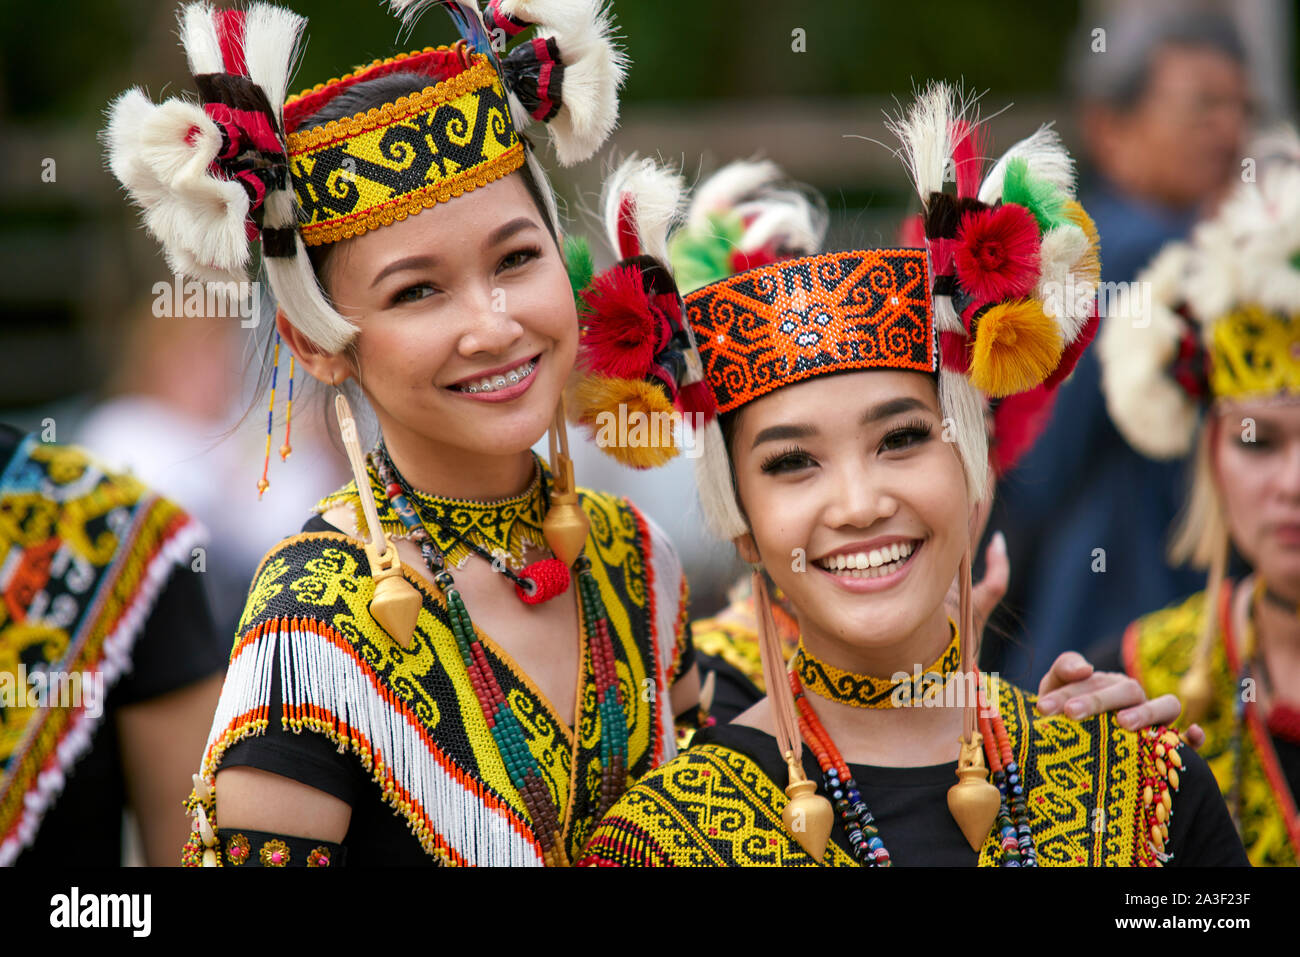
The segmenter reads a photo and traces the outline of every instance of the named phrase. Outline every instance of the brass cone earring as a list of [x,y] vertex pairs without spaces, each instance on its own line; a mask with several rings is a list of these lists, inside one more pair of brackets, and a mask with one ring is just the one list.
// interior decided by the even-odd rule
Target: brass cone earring
[[549,433],[549,455],[553,481],[549,507],[543,523],[543,534],[553,554],[567,566],[572,566],[582,552],[589,532],[590,522],[580,506],[576,489],[573,466],[569,453],[567,430],[564,413],[564,399],[561,395]]
[[[966,703],[963,713],[963,730],[960,746],[957,772],[958,782],[949,789],[947,800],[950,812],[973,850],[978,852],[988,836],[997,816],[1001,800],[999,789],[989,781],[984,755],[983,739],[978,730],[978,694]],[[963,680],[974,673],[977,643],[974,633],[970,550],[962,558],[959,570],[961,667]]]
[[376,590],[368,608],[371,615],[403,649],[409,650],[422,601],[419,592],[402,576],[402,565],[391,537],[382,529],[368,472],[365,465],[356,425],[349,402],[336,383],[332,383],[336,390],[335,405],[341,436],[353,474],[370,536],[363,544]]
[[787,765],[788,783],[785,790],[789,800],[782,814],[784,826],[805,851],[819,863],[823,861],[834,820],[834,811],[827,798],[817,793],[817,785],[804,774],[801,761],[802,741],[794,698],[788,681],[778,633],[771,610],[770,598],[761,564],[752,566],[752,582],[761,658],[779,749]]

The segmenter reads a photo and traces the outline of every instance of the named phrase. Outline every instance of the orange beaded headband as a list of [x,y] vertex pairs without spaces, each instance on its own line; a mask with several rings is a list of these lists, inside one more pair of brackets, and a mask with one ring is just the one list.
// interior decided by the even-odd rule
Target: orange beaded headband
[[924,249],[880,249],[835,252],[778,262],[740,273],[698,289],[685,297],[686,311],[720,413],[726,413],[792,382],[841,371],[895,369],[937,374],[939,366]]
[[[400,97],[393,103],[287,137],[291,178],[302,216],[299,230],[307,246],[320,245],[356,236],[477,188],[519,169],[525,162],[524,147],[511,120],[507,96],[500,77],[482,54],[471,54],[468,68],[413,95]],[[341,90],[362,79],[392,71],[397,66],[409,69],[412,61],[436,54],[454,56],[452,48],[438,48],[383,61],[288,101],[285,117],[295,114],[295,100],[320,101],[334,87]]]

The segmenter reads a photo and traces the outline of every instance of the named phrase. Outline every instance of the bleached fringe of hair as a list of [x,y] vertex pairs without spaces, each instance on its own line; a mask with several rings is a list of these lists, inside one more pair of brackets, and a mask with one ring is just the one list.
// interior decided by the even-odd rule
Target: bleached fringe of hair
[[951,422],[952,438],[963,467],[969,500],[972,507],[982,501],[987,490],[988,466],[988,444],[984,397],[962,374],[940,369],[938,386],[939,402],[946,432]]
[[1196,452],[1191,464],[1192,470],[1190,488],[1186,502],[1175,522],[1167,554],[1171,565],[1188,564],[1197,569],[1208,569],[1228,534],[1211,468],[1211,430],[1206,421],[1200,428],[1196,443]]
[[749,530],[736,496],[729,453],[718,421],[715,416],[695,438],[701,445],[701,453],[696,462],[696,479],[701,510],[708,530],[719,539],[731,541]]
[[1049,125],[1044,125],[1033,134],[1011,146],[995,164],[981,184],[977,197],[981,202],[992,205],[1000,199],[1007,166],[1012,159],[1025,159],[1030,172],[1037,178],[1055,186],[1072,199],[1075,195],[1075,176],[1073,160],[1061,141],[1058,133]]
[[618,232],[619,212],[624,195],[631,194],[634,198],[634,217],[641,251],[665,264],[670,262],[667,245],[668,232],[680,215],[685,193],[685,183],[680,174],[647,158],[640,158],[633,153],[605,180],[602,199],[603,221],[612,249],[619,250]]

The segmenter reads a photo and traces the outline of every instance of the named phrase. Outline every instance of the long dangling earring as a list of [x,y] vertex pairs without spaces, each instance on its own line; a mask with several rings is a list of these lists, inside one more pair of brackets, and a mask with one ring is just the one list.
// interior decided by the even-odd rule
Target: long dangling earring
[[365,467],[357,430],[350,406],[343,392],[336,391],[335,406],[341,435],[361,502],[370,537],[364,544],[375,589],[369,608],[370,614],[403,649],[409,650],[422,602],[419,593],[402,575],[402,565],[393,542],[381,526],[368,471]]
[[281,338],[277,330],[274,347],[272,365],[272,378],[268,406],[268,416],[263,471],[257,484],[259,501],[270,485],[268,476],[273,426],[273,417],[278,376],[278,368]]
[[567,430],[564,413],[564,399],[561,395],[548,436],[550,463],[553,475],[553,484],[548,511],[543,523],[543,534],[553,554],[567,566],[572,566],[584,548],[590,524],[578,501],[572,461],[569,454]]
[[771,600],[761,565],[752,566],[752,583],[762,665],[779,749],[787,765],[788,783],[785,790],[789,800],[781,816],[788,831],[806,852],[819,863],[823,861],[834,819],[834,812],[829,801],[817,792],[817,784],[807,778],[802,769],[802,741],[794,698],[786,674],[786,667],[779,636],[771,610]]
[[[999,789],[989,781],[984,756],[983,738],[978,729],[978,694],[970,694],[963,710],[963,727],[957,772],[958,783],[950,788],[947,799],[950,812],[973,850],[978,852],[996,820],[1001,801]],[[959,569],[961,671],[962,681],[968,681],[975,673],[977,637],[974,633],[970,549],[962,557]]]

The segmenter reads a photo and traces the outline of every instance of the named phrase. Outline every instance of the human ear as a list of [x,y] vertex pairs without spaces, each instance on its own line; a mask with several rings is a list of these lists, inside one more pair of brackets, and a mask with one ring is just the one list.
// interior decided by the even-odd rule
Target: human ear
[[289,346],[298,361],[308,373],[321,382],[337,385],[352,376],[353,372],[344,352],[329,354],[322,351],[292,324],[282,309],[277,309],[275,320],[278,333]]
[[751,565],[759,564],[762,560],[751,532],[747,532],[732,541],[742,560]]

